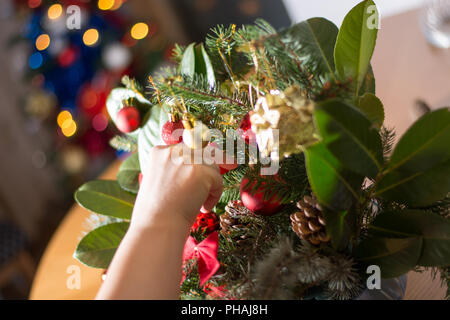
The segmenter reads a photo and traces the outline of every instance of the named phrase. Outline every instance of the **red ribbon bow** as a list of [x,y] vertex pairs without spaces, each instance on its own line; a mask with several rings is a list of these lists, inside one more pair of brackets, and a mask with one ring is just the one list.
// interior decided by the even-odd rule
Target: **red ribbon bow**
[[[195,258],[197,258],[199,276],[200,278],[200,285],[202,286],[216,273],[220,266],[218,259],[217,261],[218,243],[218,232],[212,232],[208,237],[199,243],[191,236],[189,236],[185,244],[183,254],[183,264],[188,260]],[[183,271],[183,276],[182,283],[186,276]]]

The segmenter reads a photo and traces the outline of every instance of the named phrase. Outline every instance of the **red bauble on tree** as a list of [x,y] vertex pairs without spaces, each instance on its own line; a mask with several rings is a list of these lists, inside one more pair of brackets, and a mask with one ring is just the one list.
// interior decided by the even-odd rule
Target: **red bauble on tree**
[[136,130],[140,125],[140,116],[139,112],[136,107],[130,106],[126,106],[119,111],[117,115],[116,121],[116,125],[119,130],[124,133],[129,133]]
[[250,113],[247,113],[242,120],[239,129],[243,130],[242,131],[241,138],[248,144],[255,144],[256,142],[256,136],[254,132],[253,132],[251,128]]
[[264,199],[264,193],[263,184],[255,191],[257,192],[252,192],[252,189],[256,182],[257,181],[252,182],[246,187],[249,181],[247,178],[243,178],[240,187],[241,200],[245,207],[254,213],[258,215],[269,216],[276,214],[282,207],[279,197],[276,194],[269,199]]
[[[178,144],[178,143],[182,142],[183,138],[183,131],[184,127],[182,122],[180,121],[175,121],[169,120],[163,125],[161,133],[161,137],[164,142],[168,145]],[[180,130],[176,132],[175,133],[176,130]]]

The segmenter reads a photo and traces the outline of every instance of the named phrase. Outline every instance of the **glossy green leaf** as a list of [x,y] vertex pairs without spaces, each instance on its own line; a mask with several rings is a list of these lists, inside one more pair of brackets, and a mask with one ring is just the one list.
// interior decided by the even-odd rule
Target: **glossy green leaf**
[[450,114],[448,107],[427,114],[418,120],[401,138],[393,152],[387,168],[382,177],[378,182],[376,188],[376,195],[389,200],[405,202],[412,206],[426,206],[444,197],[450,190]]
[[137,193],[139,189],[139,178],[140,168],[138,154],[136,153],[128,157],[121,165],[119,171],[117,175],[117,180],[121,188],[125,190],[130,192]]
[[324,208],[322,212],[326,222],[326,230],[331,239],[331,243],[336,250],[341,250],[346,248],[352,236],[354,235],[356,227],[356,218],[355,211],[350,209],[345,211],[337,212]]
[[168,114],[162,108],[158,106],[154,106],[150,112],[146,124],[142,127],[138,137],[138,154],[141,171],[144,175],[147,171],[148,157],[150,151],[154,146],[161,145],[165,145],[165,144],[161,137],[161,131],[162,127],[168,120]]
[[411,237],[409,238],[369,238],[362,241],[356,249],[356,256],[359,262],[360,262],[367,266],[370,265],[376,265],[380,267],[382,278],[391,278],[400,276],[406,273],[415,267],[420,256],[422,247],[422,237]]
[[[149,100],[146,99],[141,93],[125,88],[115,88],[109,93],[106,103],[107,109],[110,116],[115,124],[117,120],[117,114],[122,108],[126,106],[125,100],[133,103],[133,106],[137,107],[141,114],[144,114],[148,112],[152,106]],[[128,134],[136,138],[140,130],[141,129],[140,128]]]
[[198,56],[201,57],[202,64],[204,65],[204,71],[202,74],[206,75],[206,77],[211,88],[215,87],[215,80],[216,82],[214,70],[210,59],[202,43],[197,47],[198,52]]
[[186,48],[183,54],[183,55],[179,68],[180,68],[180,72],[181,74],[189,77],[193,77],[195,73],[196,62],[195,55],[195,43],[190,43]]
[[203,45],[204,44],[195,45],[195,43],[192,43],[185,49],[182,60],[180,64],[180,73],[185,76],[192,77],[196,74],[205,76],[211,88],[215,86],[215,75],[213,67],[209,57]]
[[372,178],[376,176],[383,162],[382,146],[380,137],[378,131],[372,124],[370,120],[359,110],[339,100],[329,100],[316,106],[314,114],[316,126],[320,134],[323,143],[330,151],[344,166],[350,170],[365,176]]
[[[338,29],[334,23],[324,18],[312,18],[299,23],[279,33],[280,40],[284,42],[287,47],[292,48],[297,48],[296,53],[304,63],[316,63],[315,76],[321,73],[334,75],[335,71],[334,58],[334,48],[338,33]],[[292,42],[285,42],[288,40]]]
[[97,268],[107,269],[115,253],[129,226],[129,223],[125,222],[120,222],[118,223],[111,223],[97,228],[85,235],[78,245],[74,254],[74,257],[84,264],[90,267]]
[[361,176],[345,169],[341,164],[327,149],[323,144],[318,143],[307,148],[305,152],[307,173],[311,187],[320,204],[334,211],[344,211],[350,208],[353,203],[359,198],[358,193],[361,184],[363,180]]
[[367,73],[359,90],[359,96],[361,96],[365,94],[366,93],[370,93],[375,94],[376,90],[376,82],[374,73],[371,65],[370,64]]
[[366,93],[359,99],[359,103],[358,108],[379,128],[383,125],[385,115],[384,108],[382,103],[378,97],[371,93]]
[[367,0],[360,3],[351,10],[346,16],[339,31],[336,43],[334,54],[336,69],[337,73],[345,79],[349,78],[353,79],[355,86],[355,96],[358,96],[359,90],[366,76],[375,46],[378,31],[376,21],[377,23],[378,15],[375,4],[372,0]]
[[98,214],[124,219],[130,219],[136,197],[135,195],[122,189],[116,181],[104,180],[94,180],[82,185],[75,193],[75,199],[79,205],[88,210]]
[[369,227],[371,232],[377,236],[388,237],[419,237],[423,238],[423,249],[419,258],[416,263],[423,266],[443,266],[450,265],[450,221],[436,214],[426,212],[417,210],[405,210],[398,212],[384,212],[378,216]]

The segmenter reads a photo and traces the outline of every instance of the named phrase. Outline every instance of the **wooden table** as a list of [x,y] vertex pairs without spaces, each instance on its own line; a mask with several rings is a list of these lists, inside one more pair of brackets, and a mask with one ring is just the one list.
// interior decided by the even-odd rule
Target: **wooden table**
[[[72,256],[79,241],[88,228],[86,221],[90,214],[87,210],[75,205],[69,212],[58,228],[48,245],[42,257],[37,270],[30,295],[30,299],[48,300],[61,299],[93,299],[101,284],[101,276],[104,270],[91,268],[84,265],[77,260]],[[68,289],[67,282],[73,271],[69,275],[68,268],[72,266],[78,267],[81,281],[80,289]],[[99,179],[115,179],[120,165],[119,160],[110,166]]]
[[[374,56],[372,61],[377,82],[377,94],[384,103],[386,111],[386,123],[390,126],[395,126],[398,134],[402,134],[416,118],[412,110],[415,99],[420,98],[435,106],[446,101],[450,102],[450,88],[444,86],[449,84],[450,72],[450,59],[447,52],[429,47],[419,29],[417,11],[413,11],[383,20]],[[72,257],[77,243],[86,229],[83,225],[89,213],[76,205],[68,214],[52,238],[42,258],[35,278],[30,297],[32,299],[93,299],[101,283],[102,270],[89,268],[80,263]],[[408,276],[407,290],[405,299],[443,299],[445,292],[445,288],[441,288],[438,280],[432,281],[430,273],[421,274],[410,272]],[[81,289],[68,289],[66,283],[69,276],[66,269],[72,265],[80,267],[81,283]],[[120,163],[114,163],[101,178],[106,179],[114,179]]]

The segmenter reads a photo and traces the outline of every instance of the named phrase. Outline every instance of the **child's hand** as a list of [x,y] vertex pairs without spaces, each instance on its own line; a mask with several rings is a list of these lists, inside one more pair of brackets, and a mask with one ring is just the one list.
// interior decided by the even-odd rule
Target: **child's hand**
[[211,210],[220,198],[222,191],[222,179],[217,165],[195,164],[183,164],[183,161],[175,161],[184,145],[178,144],[173,146],[159,146],[152,149],[148,159],[150,163],[148,172],[144,175],[134,209],[131,225],[137,228],[146,228],[156,222],[186,224],[190,227],[200,210],[205,211]]

